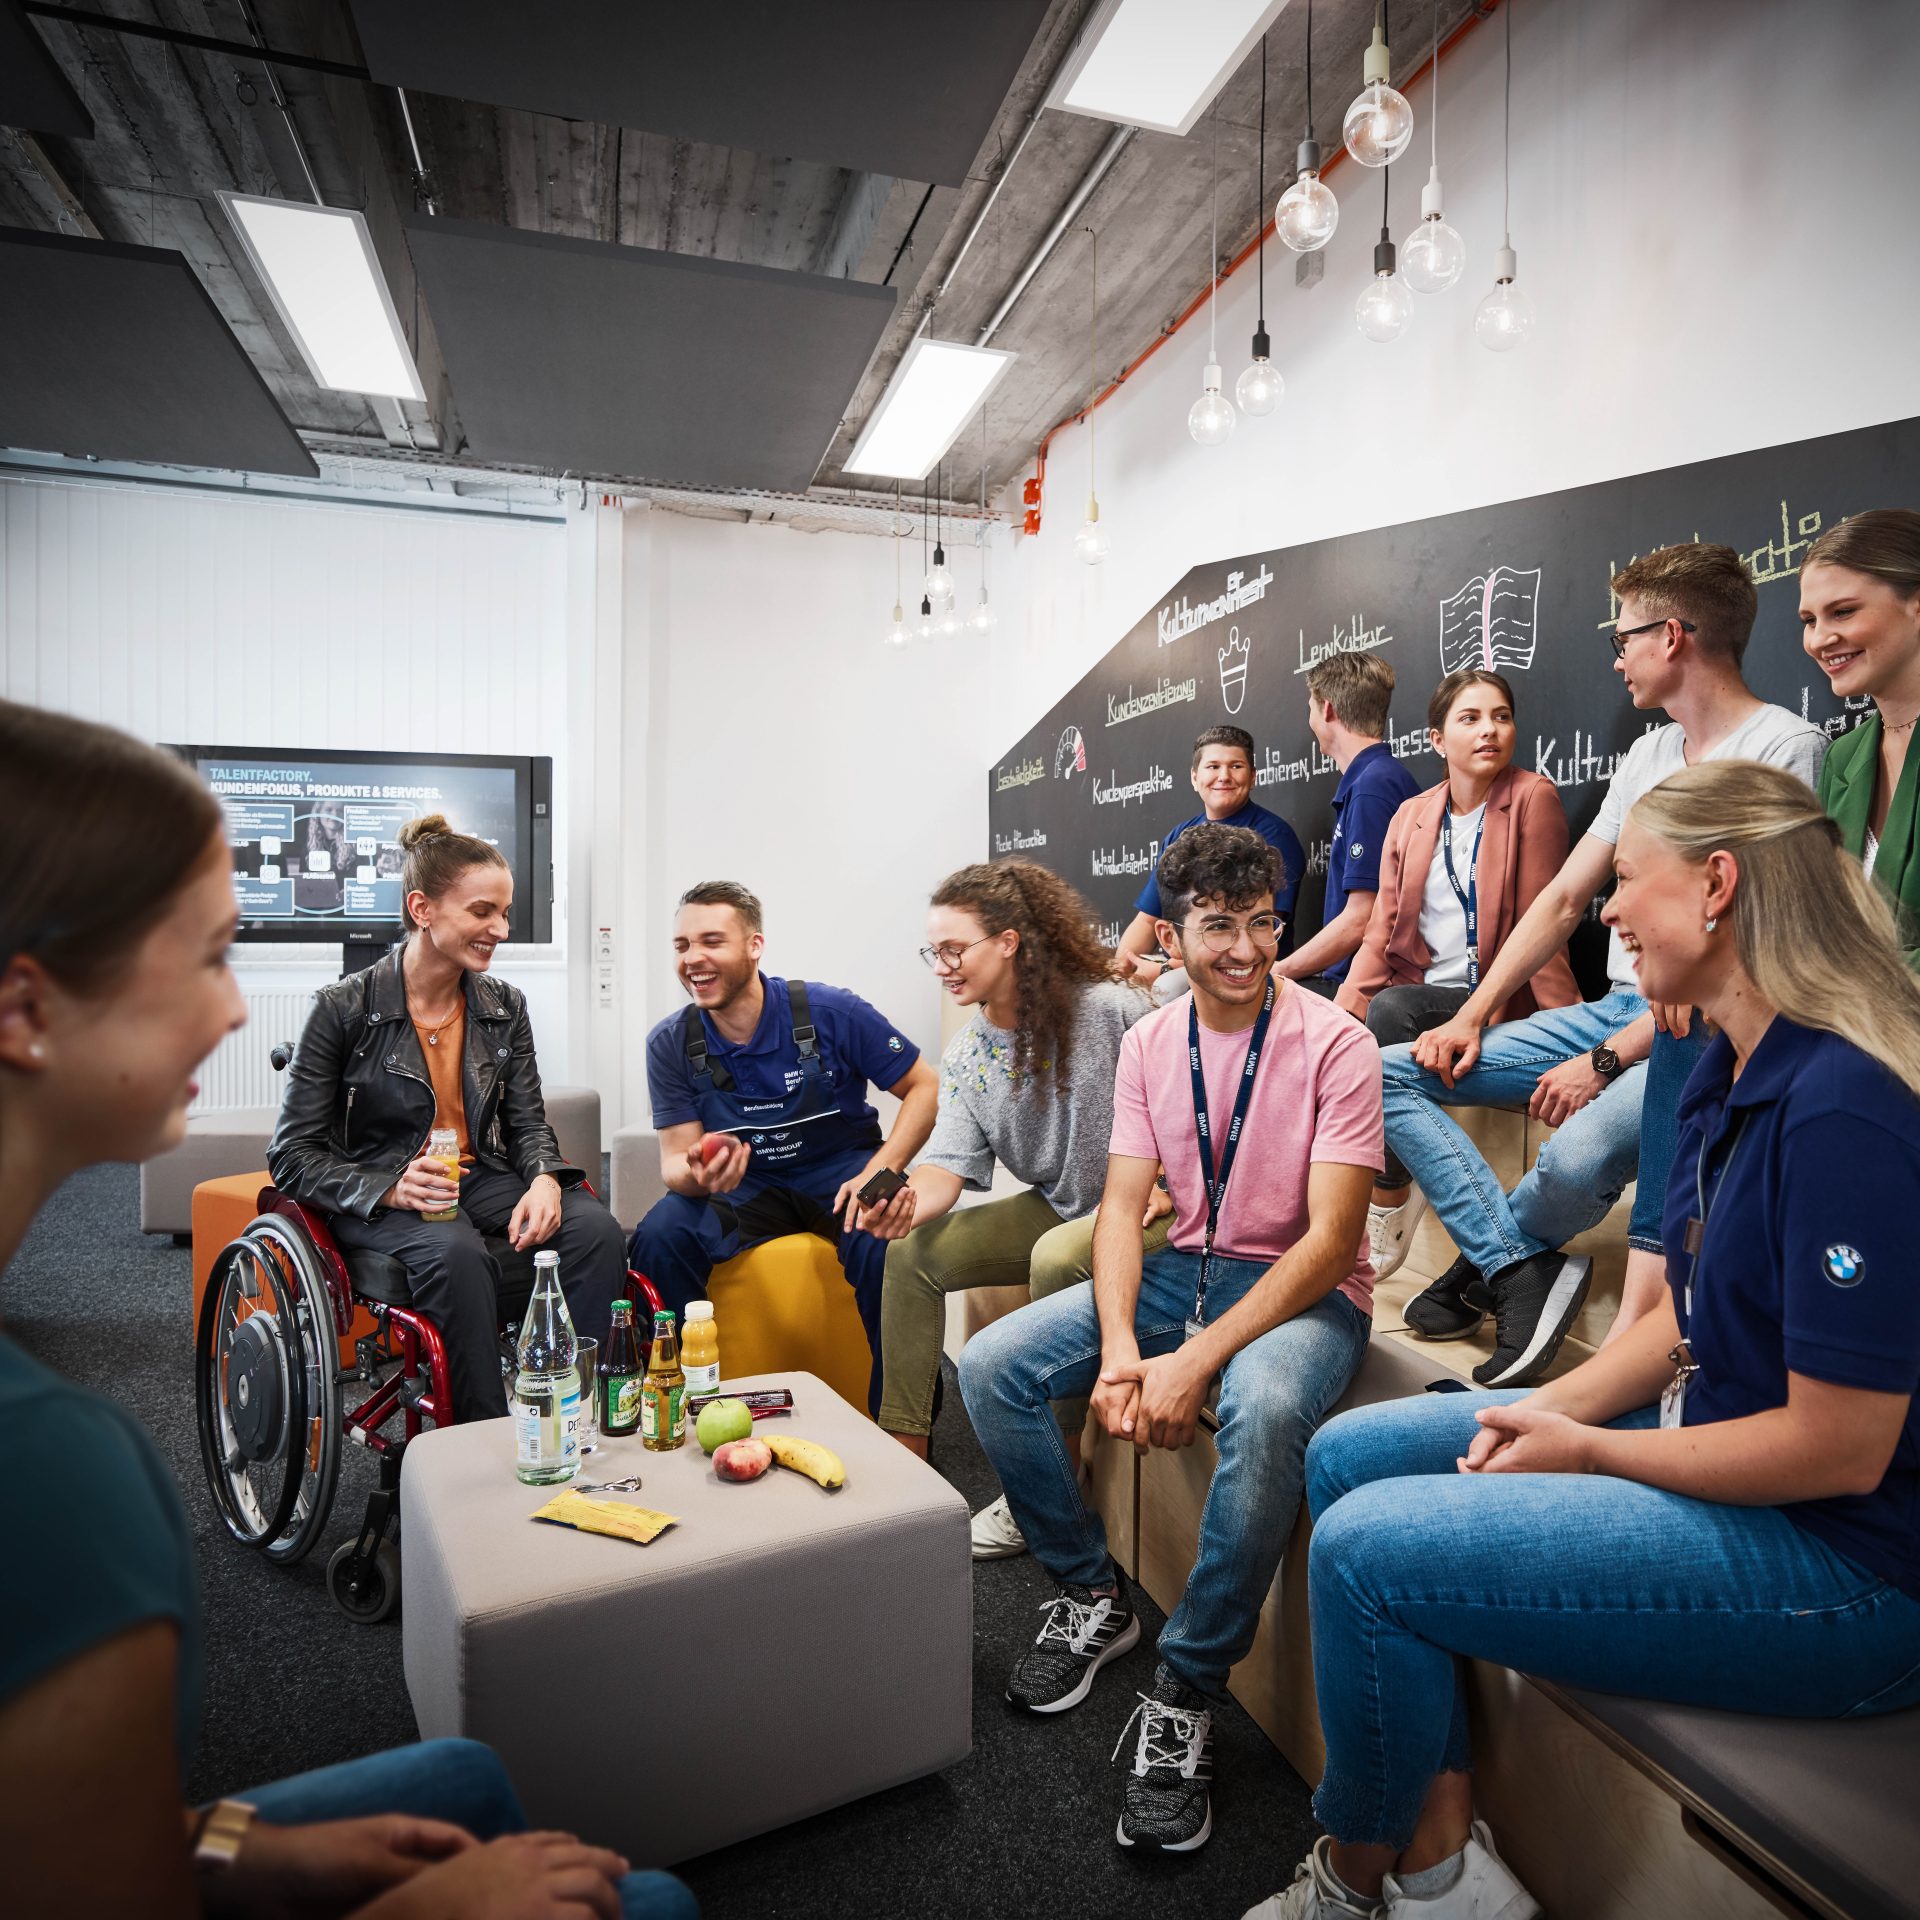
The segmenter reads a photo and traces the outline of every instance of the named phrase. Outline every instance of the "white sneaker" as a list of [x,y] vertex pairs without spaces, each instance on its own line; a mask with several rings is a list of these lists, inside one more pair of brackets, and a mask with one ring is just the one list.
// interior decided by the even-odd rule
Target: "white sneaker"
[[983,1560],[1016,1556],[1027,1551],[1027,1543],[1012,1516],[1004,1494],[973,1516],[970,1525],[972,1559]]
[[1408,1199],[1392,1209],[1369,1204],[1368,1229],[1371,1261],[1376,1279],[1385,1279],[1395,1272],[1406,1258],[1413,1234],[1427,1208],[1427,1200],[1422,1190],[1416,1186],[1411,1189]]
[[1465,1849],[1461,1876],[1445,1893],[1421,1900],[1405,1894],[1391,1873],[1384,1880],[1387,1920],[1537,1920],[1543,1910],[1500,1859],[1485,1822],[1475,1820]]
[[1300,1865],[1291,1886],[1248,1910],[1242,1920],[1371,1920],[1384,1913],[1380,1901],[1360,1903],[1348,1895],[1335,1878],[1327,1861],[1331,1840],[1323,1835]]

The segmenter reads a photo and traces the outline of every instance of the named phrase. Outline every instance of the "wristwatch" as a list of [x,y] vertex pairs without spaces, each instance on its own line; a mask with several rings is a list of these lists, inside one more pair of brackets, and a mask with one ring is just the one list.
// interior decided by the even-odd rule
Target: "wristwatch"
[[1618,1075],[1622,1067],[1620,1059],[1611,1047],[1603,1043],[1593,1048],[1590,1057],[1593,1071],[1604,1080],[1611,1081]]
[[229,1870],[234,1864],[256,1812],[252,1803],[224,1798],[203,1814],[193,1847],[192,1858],[197,1866],[217,1871]]

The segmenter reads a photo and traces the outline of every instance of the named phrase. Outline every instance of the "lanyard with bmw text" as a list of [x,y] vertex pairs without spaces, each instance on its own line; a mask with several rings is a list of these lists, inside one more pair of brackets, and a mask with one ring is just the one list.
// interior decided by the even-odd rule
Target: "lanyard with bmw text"
[[1188,1324],[1189,1336],[1204,1326],[1206,1292],[1220,1212],[1248,1109],[1276,998],[1276,983],[1269,973],[1261,1010],[1253,1027],[1228,1128],[1216,1170],[1200,1046],[1197,1007],[1189,1003],[1189,1058],[1198,1145],[1207,1199],[1205,1239],[1197,1282],[1194,1313]]
[[1481,817],[1476,828],[1470,857],[1468,882],[1463,890],[1455,870],[1452,854],[1452,812],[1443,820],[1441,841],[1446,878],[1462,910],[1465,923],[1468,987],[1478,987],[1480,975],[1477,929],[1477,857],[1485,823],[1484,802]]
[[1696,1214],[1685,1223],[1684,1246],[1690,1262],[1683,1297],[1685,1320],[1680,1341],[1668,1355],[1677,1371],[1660,1398],[1660,1425],[1666,1428],[1682,1425],[1688,1380],[1700,1370],[1689,1341],[1694,1297],[1705,1236],[1712,1210],[1723,1190],[1753,1112],[1749,1109],[1740,1115],[1709,1201],[1706,1190],[1707,1144],[1704,1137],[1696,1161]]

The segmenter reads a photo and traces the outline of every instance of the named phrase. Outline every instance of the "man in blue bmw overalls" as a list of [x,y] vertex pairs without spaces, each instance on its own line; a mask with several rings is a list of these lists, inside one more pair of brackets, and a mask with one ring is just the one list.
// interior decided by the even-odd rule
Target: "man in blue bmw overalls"
[[[667,1194],[642,1218],[631,1239],[630,1259],[677,1314],[703,1293],[712,1267],[777,1235],[811,1231],[835,1242],[874,1354],[869,1411],[877,1410],[880,1389],[880,1308],[887,1242],[864,1229],[857,1192],[882,1167],[902,1172],[930,1135],[937,1105],[937,1075],[912,1043],[865,1001],[845,989],[761,975],[762,915],[759,899],[735,882],[709,882],[682,895],[674,928],[676,970],[693,1003],[654,1027],[646,1044],[649,1090]],[[885,1139],[867,1091],[872,1081],[902,1102],[891,1132]],[[704,1135],[728,1136],[709,1160],[701,1152]],[[911,1215],[912,1189],[906,1188],[887,1205]]]

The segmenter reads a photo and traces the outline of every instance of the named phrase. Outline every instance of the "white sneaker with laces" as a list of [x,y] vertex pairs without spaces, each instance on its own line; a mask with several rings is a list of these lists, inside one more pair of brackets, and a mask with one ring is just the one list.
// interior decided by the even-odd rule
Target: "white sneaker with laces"
[[1385,1876],[1386,1920],[1537,1920],[1543,1911],[1499,1857],[1485,1822],[1475,1820],[1465,1848],[1461,1875],[1445,1893],[1422,1899],[1405,1894],[1392,1874]]
[[1333,1874],[1328,1859],[1331,1841],[1323,1835],[1300,1865],[1293,1883],[1284,1891],[1270,1897],[1245,1913],[1242,1920],[1373,1920],[1384,1913],[1379,1901],[1360,1901],[1348,1894]]
[[1013,1518],[1004,1494],[972,1517],[970,1529],[972,1559],[983,1560],[1016,1556],[1027,1551],[1027,1542]]
[[1427,1208],[1427,1198],[1418,1186],[1411,1189],[1408,1199],[1392,1209],[1369,1204],[1368,1215],[1370,1257],[1376,1279],[1384,1279],[1393,1274],[1406,1259],[1413,1234]]

